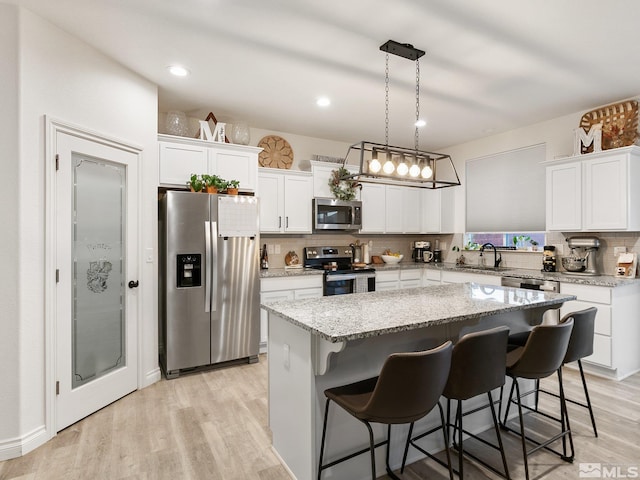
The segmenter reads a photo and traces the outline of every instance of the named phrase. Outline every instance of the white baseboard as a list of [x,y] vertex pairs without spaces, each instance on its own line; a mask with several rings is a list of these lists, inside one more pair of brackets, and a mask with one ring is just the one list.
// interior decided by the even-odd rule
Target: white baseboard
[[47,442],[50,438],[44,425],[43,425],[22,436],[0,442],[0,461],[16,458],[26,454]]
[[146,372],[143,378],[143,384],[139,388],[144,388],[157,382],[161,380],[161,370],[159,366],[154,369],[150,371]]

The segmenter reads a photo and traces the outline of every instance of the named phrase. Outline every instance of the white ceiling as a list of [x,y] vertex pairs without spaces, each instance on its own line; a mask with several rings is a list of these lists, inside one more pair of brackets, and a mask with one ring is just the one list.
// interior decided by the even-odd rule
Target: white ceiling
[[[433,150],[575,112],[580,112],[640,94],[640,64],[637,45],[640,2],[633,0],[483,0],[14,0],[102,51],[159,86],[159,110],[212,111],[221,121],[246,120],[254,127],[355,143],[361,140],[384,142],[384,53],[378,47],[389,39],[410,44],[427,52],[421,60],[421,112],[429,124],[421,130],[421,149]],[[397,56],[390,56],[390,145],[412,146],[415,111],[415,63]],[[166,67],[179,62],[192,71],[188,78],[171,78]],[[317,96],[330,96],[333,105],[323,110],[314,104]]]

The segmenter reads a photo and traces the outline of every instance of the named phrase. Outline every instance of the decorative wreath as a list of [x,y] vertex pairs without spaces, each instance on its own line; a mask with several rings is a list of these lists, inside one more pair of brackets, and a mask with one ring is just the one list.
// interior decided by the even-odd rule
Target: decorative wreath
[[353,200],[356,195],[356,189],[361,186],[357,181],[346,177],[350,176],[350,172],[344,167],[341,167],[336,170],[333,170],[328,184],[335,198],[341,200]]

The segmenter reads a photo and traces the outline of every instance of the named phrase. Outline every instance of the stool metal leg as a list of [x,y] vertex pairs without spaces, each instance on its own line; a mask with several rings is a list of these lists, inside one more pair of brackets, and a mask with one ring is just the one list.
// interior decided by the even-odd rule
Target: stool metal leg
[[369,433],[370,447],[371,468],[372,474],[372,480],[376,479],[375,453],[375,445],[374,436],[371,425],[366,421],[362,421],[367,427]]
[[595,420],[586,382],[582,364],[581,360],[576,361],[578,364],[582,382],[585,395],[586,402],[587,408],[588,408],[595,437],[599,437],[598,436]]
[[[526,480],[529,480],[529,475],[527,455],[526,441],[524,429],[524,421],[520,396],[520,390],[517,378],[513,378],[514,383],[517,397],[518,412],[519,416],[521,438],[524,463],[525,471],[525,476]],[[509,402],[507,406],[507,413],[508,411],[508,407],[511,400],[511,396],[510,394]],[[504,423],[506,424],[506,414]],[[511,390],[513,391],[513,385]]]
[[506,479],[510,480],[510,476],[507,464],[505,452],[504,447],[502,440],[497,415],[496,417],[495,406],[492,398],[491,391],[487,392],[488,397],[494,425],[494,429],[498,440],[499,449],[501,454],[502,461]]
[[321,443],[320,453],[318,465],[318,473],[317,480],[321,480],[322,465],[326,434],[327,420],[329,408],[330,399],[327,397],[325,408],[324,418],[323,425],[323,429]]

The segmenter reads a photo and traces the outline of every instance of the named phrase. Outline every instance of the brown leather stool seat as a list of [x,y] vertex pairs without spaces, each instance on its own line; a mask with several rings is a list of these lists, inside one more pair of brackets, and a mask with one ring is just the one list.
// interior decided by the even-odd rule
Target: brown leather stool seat
[[[595,324],[595,319],[597,312],[597,308],[591,307],[586,309],[570,313],[564,316],[560,322],[561,324],[570,318],[574,319],[574,324],[565,357],[562,365],[576,361],[579,368],[586,403],[566,398],[566,401],[587,409],[589,413],[595,437],[598,437],[595,419],[581,360],[584,358],[593,354],[593,347]],[[526,342],[530,332],[526,331],[513,335],[509,335],[509,345],[514,347],[519,346],[523,346]],[[539,393],[545,393],[553,396],[558,397],[558,394],[540,388],[537,380],[535,391],[524,394],[535,393],[535,408],[537,412],[557,421],[561,421],[558,418],[538,411],[538,399]]]
[[[570,318],[564,322],[556,325],[539,325],[533,328],[524,347],[518,347],[508,353],[506,373],[513,379],[502,425],[503,429],[521,436],[526,479],[530,480],[527,456],[542,448],[559,455],[566,462],[572,462],[574,457],[574,448],[564,394],[561,365],[566,354],[573,326],[574,320]],[[524,423],[523,412],[522,397],[518,380],[520,378],[537,380],[551,375],[556,372],[558,377],[561,418],[561,431],[557,434],[545,441],[541,442],[526,436]],[[507,420],[511,403],[517,403],[520,428],[518,432],[507,425]],[[563,453],[557,452],[548,445],[562,439]],[[571,454],[567,455],[565,438],[569,439]],[[527,440],[537,446],[527,452]],[[514,389],[516,394],[514,398]]]
[[[389,450],[391,425],[411,423],[425,416],[438,404],[446,446],[447,436],[443,410],[438,401],[446,384],[451,362],[452,343],[448,341],[438,347],[427,351],[392,354],[386,359],[379,376],[354,383],[325,390],[326,402],[318,470],[318,480],[320,480],[322,471],[337,464],[369,451],[371,455],[371,465],[372,479],[376,479],[375,448],[382,445],[387,445],[386,460],[387,473],[391,478],[398,479],[389,466]],[[329,406],[332,400],[348,413],[365,424],[369,433],[369,447],[343,457],[326,464],[322,464],[325,444]],[[376,444],[370,422],[387,424],[387,439]]]
[[[457,401],[456,415],[454,425],[454,444],[459,454],[458,470],[456,473],[463,479],[463,453],[500,475],[510,479],[494,402],[491,391],[501,387],[505,384],[506,352],[509,329],[504,326],[464,335],[454,346],[450,372],[443,394],[447,399],[447,419],[449,416],[451,399]],[[498,444],[494,444],[463,429],[462,417],[485,409],[490,408]],[[483,460],[463,450],[463,433],[475,438],[488,446],[500,451],[503,465],[502,473]],[[441,461],[434,457],[414,442],[436,431],[433,430],[423,433],[412,438],[413,424],[412,423],[407,439],[403,462],[403,468],[410,445],[439,462]],[[482,394],[487,394],[489,403],[462,414],[462,402]]]

